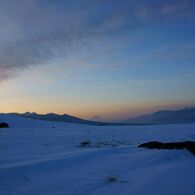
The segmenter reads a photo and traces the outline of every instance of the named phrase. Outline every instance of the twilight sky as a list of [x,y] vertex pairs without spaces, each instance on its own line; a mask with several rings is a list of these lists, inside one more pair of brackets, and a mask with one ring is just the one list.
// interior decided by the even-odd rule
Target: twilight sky
[[170,108],[171,109],[195,106],[195,0],[189,0],[0,0],[0,112],[20,112],[33,111],[41,113],[53,112],[61,114],[65,113],[89,119],[117,120],[147,112]]

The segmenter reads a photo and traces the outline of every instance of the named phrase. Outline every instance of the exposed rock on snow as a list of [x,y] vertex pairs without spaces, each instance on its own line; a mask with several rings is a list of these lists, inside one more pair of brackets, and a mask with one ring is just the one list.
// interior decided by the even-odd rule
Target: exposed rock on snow
[[0,128],[9,128],[9,125],[8,124],[4,122],[5,123],[0,123]]
[[151,149],[186,149],[190,151],[191,153],[195,155],[195,142],[191,141],[179,142],[163,143],[162,142],[152,141],[153,142],[148,142],[140,145],[137,147],[143,147]]

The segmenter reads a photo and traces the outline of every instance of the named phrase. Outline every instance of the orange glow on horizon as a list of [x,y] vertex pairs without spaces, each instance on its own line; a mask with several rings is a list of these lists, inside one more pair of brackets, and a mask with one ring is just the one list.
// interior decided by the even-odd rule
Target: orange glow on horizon
[[0,113],[7,112],[5,113],[13,112],[17,112],[22,113],[27,112],[36,112],[42,114],[48,113],[67,114],[75,116],[86,119],[91,119],[95,116],[99,116],[101,121],[115,121],[128,118],[147,113],[153,112],[164,109],[177,109],[187,107],[190,103],[179,101],[175,103],[162,102],[164,103],[156,102],[139,102],[132,104],[123,103],[125,104],[118,103],[120,104],[114,103],[95,103],[97,104],[91,103],[68,103],[56,102],[52,104],[46,101],[44,103],[39,101],[34,101],[36,100],[30,102],[22,100],[17,101],[13,99],[12,101],[9,101],[9,104],[5,104],[5,102],[0,102]]

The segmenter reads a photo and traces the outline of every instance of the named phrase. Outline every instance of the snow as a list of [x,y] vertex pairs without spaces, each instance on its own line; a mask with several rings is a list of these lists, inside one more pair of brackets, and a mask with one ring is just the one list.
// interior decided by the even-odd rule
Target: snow
[[[195,140],[195,124],[164,125],[142,126],[94,126],[73,124],[41,121],[12,116],[0,115],[0,122],[9,122],[10,128],[0,129],[0,194],[5,195],[21,195],[25,194],[32,195],[44,195],[48,194],[71,195],[149,195],[195,195],[195,157],[188,150],[151,150],[137,147],[138,144],[149,141],[162,141],[167,142],[172,141]],[[91,145],[84,147],[80,147],[80,142],[91,140]],[[107,177],[114,177],[115,181],[109,181]]]

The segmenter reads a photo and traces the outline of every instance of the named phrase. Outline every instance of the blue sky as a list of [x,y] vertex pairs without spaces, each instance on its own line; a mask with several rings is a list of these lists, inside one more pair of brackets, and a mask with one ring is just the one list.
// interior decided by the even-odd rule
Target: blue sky
[[17,112],[34,111],[42,113],[53,112],[70,114],[89,119],[98,116],[103,120],[116,120],[160,109],[174,109],[195,105],[195,92],[194,88],[195,78],[195,3],[191,0],[170,0],[158,1],[150,0],[146,1],[142,0],[138,1],[126,0],[119,1],[115,0],[77,0],[73,1],[61,0],[56,1],[48,0],[14,0],[0,0],[0,88],[2,92],[0,96],[1,100],[0,104],[1,112]]

